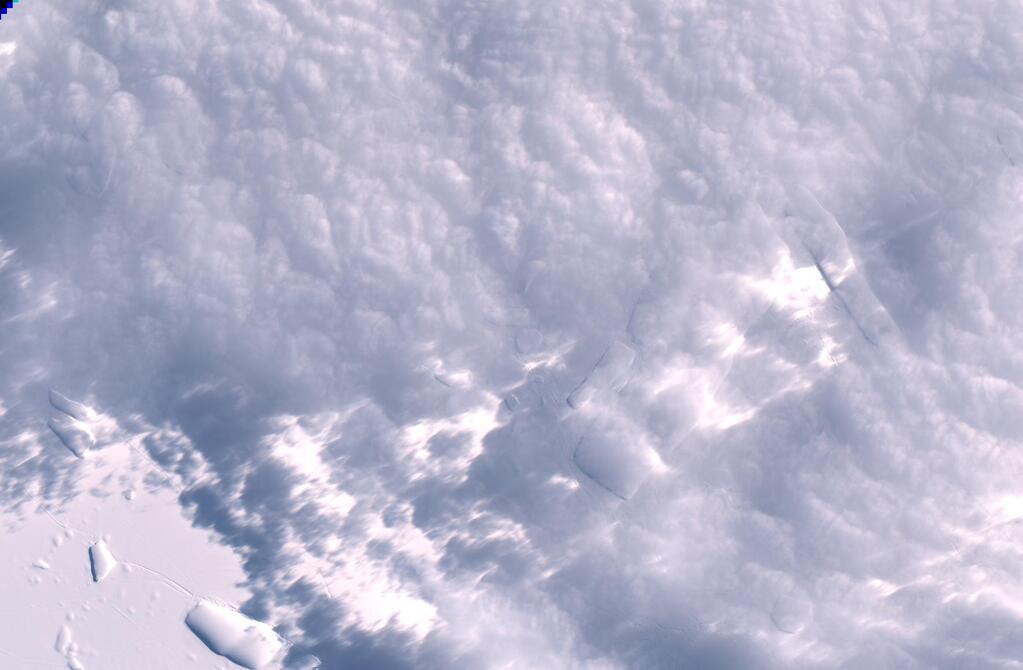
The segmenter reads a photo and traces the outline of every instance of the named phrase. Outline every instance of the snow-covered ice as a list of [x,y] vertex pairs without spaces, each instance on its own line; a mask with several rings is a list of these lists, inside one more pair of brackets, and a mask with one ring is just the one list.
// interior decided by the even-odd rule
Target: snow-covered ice
[[93,582],[99,582],[107,577],[118,563],[107,545],[105,540],[100,539],[89,546],[88,552],[90,563]]
[[[244,576],[232,552],[209,542],[208,533],[192,527],[179,508],[177,478],[169,477],[141,452],[137,436],[123,431],[85,460],[64,460],[46,444],[46,434],[39,434],[36,455],[28,462],[46,466],[63,462],[70,463],[70,488],[62,495],[45,494],[1,515],[7,550],[3,554],[4,594],[9,603],[27,603],[18,618],[5,621],[0,667],[54,667],[54,659],[46,655],[54,647],[64,667],[105,668],[131,670],[138,668],[216,668],[216,658],[181,624],[193,603],[192,589],[241,603],[248,593],[234,585]],[[139,493],[130,503],[119,492],[128,485]]]
[[95,445],[95,438],[88,426],[67,416],[52,417],[47,424],[63,445],[76,456],[80,458],[84,457],[87,451]]
[[269,626],[254,620],[223,604],[201,599],[186,615],[185,621],[189,628],[214,652],[246,668],[257,670],[265,667],[278,656],[284,647],[284,642]]
[[86,422],[93,418],[95,414],[92,410],[80,402],[74,401],[51,388],[48,393],[48,398],[51,405],[54,409],[64,414],[77,421]]
[[635,359],[635,351],[627,345],[619,341],[614,341],[605,351],[589,373],[567,397],[568,405],[576,409],[582,407],[591,400],[594,395],[601,390],[615,389],[626,381],[628,373]]
[[84,666],[79,660],[77,656],[78,652],[78,645],[73,639],[71,628],[67,624],[63,624],[59,630],[54,645],[54,650],[64,657],[68,670],[85,670]]
[[56,411],[48,421],[48,425],[63,445],[75,455],[80,458],[84,457],[87,451],[95,445],[96,439],[91,424],[96,417],[95,412],[81,403],[72,400],[50,388],[48,396],[51,407]]

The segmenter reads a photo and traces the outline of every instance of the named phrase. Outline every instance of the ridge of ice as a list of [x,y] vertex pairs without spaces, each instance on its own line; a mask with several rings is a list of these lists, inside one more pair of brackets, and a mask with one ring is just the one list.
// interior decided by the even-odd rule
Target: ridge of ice
[[84,670],[84,666],[80,662],[77,657],[78,649],[78,645],[74,642],[70,628],[65,623],[60,629],[56,640],[54,644],[54,650],[64,656],[68,670]]

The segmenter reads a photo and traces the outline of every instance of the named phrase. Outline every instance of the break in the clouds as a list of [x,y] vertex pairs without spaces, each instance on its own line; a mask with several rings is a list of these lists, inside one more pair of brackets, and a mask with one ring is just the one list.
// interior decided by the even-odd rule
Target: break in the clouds
[[[1023,657],[1023,300],[1019,291],[1023,192],[1023,7],[1009,0],[723,1],[226,0],[218,3],[30,0],[0,22],[0,500],[21,548],[4,552],[4,580],[17,583],[50,645],[0,620],[0,656],[86,668],[215,666],[227,659],[247,666],[346,669],[651,668],[1016,668]],[[136,632],[130,650],[109,633],[115,624]]]

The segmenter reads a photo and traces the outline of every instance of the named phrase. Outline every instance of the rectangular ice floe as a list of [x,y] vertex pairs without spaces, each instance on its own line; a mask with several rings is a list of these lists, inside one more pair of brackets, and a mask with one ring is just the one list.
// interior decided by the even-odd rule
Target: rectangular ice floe
[[601,390],[619,388],[623,385],[635,359],[635,351],[627,345],[616,340],[611,344],[598,361],[590,373],[567,398],[567,404],[575,409],[579,409],[591,400],[594,395]]
[[581,434],[572,452],[572,462],[577,470],[602,489],[623,500],[631,499],[651,475],[666,471],[666,465],[640,427],[605,406],[602,411],[591,413],[580,427]]

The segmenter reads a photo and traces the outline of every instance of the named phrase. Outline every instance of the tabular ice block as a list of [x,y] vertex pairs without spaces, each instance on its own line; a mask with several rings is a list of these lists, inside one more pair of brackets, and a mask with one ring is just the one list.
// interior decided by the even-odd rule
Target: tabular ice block
[[866,341],[877,346],[883,337],[898,329],[856,265],[845,231],[835,218],[808,189],[800,186],[790,190],[791,210],[778,231],[796,256],[815,266],[828,290],[829,298],[851,321]]
[[584,440],[576,450],[573,459],[580,471],[599,485],[617,497],[626,500],[632,497],[653,468],[659,465],[656,454],[646,449],[633,448],[626,444],[614,444],[601,440]]
[[579,441],[573,455],[573,462],[578,469],[603,489],[624,500],[631,498],[652,473],[663,471],[665,467],[658,453],[643,439],[637,436],[638,430],[634,424],[618,420],[612,417],[601,417],[591,423],[590,432]]
[[89,422],[94,419],[94,412],[89,408],[81,403],[72,400],[52,389],[49,392],[49,401],[52,407],[60,413],[49,420],[48,425],[61,441],[75,456],[82,458],[89,449],[95,445],[95,439]]
[[88,421],[92,419],[92,412],[90,408],[79,402],[71,400],[62,394],[50,388],[48,395],[50,404],[53,408],[79,421]]
[[616,341],[608,348],[589,374],[567,398],[567,404],[574,409],[578,409],[587,404],[598,391],[609,389],[618,389],[623,385],[630,370],[635,360],[635,351],[623,343]]
[[99,582],[109,575],[109,574],[118,563],[104,540],[100,540],[89,547],[89,555],[93,581]]
[[186,623],[192,631],[211,651],[228,659],[235,663],[251,670],[262,668],[278,657],[285,645],[284,640],[277,635],[270,626],[252,619],[225,605],[208,600],[202,600],[186,614]]
[[76,456],[82,458],[88,450],[95,445],[95,438],[91,431],[86,424],[65,416],[51,418],[47,424],[64,446]]

